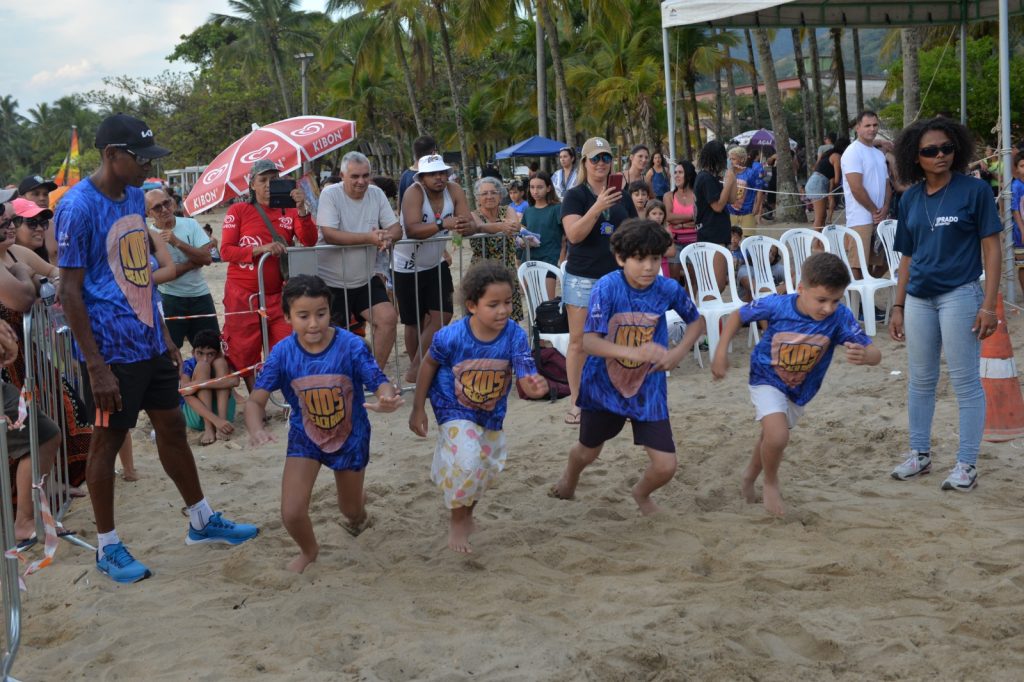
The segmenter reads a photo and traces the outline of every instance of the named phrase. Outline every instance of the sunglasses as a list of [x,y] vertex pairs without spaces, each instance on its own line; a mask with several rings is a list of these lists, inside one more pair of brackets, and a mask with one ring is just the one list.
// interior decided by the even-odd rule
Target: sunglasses
[[162,211],[170,211],[174,208],[174,203],[171,199],[167,199],[159,203],[155,204],[150,209],[155,212]]
[[927,158],[936,158],[940,153],[945,156],[951,156],[955,151],[955,145],[951,143],[947,143],[942,145],[935,145],[929,146],[919,149],[919,156]]
[[612,155],[608,153],[601,153],[594,156],[590,157],[590,161],[595,164],[600,163],[604,163],[608,164],[612,162]]
[[131,156],[141,167],[152,163],[155,159],[148,157],[142,156],[131,150],[125,145],[108,145],[120,148],[123,151]]
[[13,217],[12,219],[0,220],[0,231],[5,231],[9,229],[13,229],[15,226]]
[[30,218],[26,218],[22,220],[21,224],[33,230],[37,230],[46,229],[49,223],[49,219]]

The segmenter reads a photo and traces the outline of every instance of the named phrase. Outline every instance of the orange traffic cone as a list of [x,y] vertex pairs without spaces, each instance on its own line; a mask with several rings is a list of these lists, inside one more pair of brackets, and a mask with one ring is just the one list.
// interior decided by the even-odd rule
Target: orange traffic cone
[[983,439],[992,442],[1008,441],[1024,436],[1024,403],[1006,323],[1002,295],[998,296],[996,311],[998,322],[996,331],[982,342],[981,351],[980,371],[986,398],[986,418]]

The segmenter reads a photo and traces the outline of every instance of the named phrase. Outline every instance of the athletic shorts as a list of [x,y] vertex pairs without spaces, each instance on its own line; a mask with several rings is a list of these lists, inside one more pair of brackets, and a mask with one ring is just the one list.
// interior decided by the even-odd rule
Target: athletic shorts
[[193,319],[177,320],[167,318],[216,314],[213,298],[210,294],[194,297],[184,297],[162,294],[163,310],[169,333],[175,345],[180,348],[186,338],[192,346],[197,332],[208,329],[219,336],[221,331],[216,317],[201,317]]
[[[579,440],[585,447],[596,448],[618,435],[623,428],[628,417],[608,412],[583,409],[581,413]],[[634,443],[661,452],[672,453],[676,451],[670,422],[668,419],[650,422],[631,420]]]
[[394,286],[396,301],[398,305],[400,321],[404,325],[415,325],[430,311],[454,312],[452,304],[454,288],[449,265],[444,261],[437,267],[415,273],[394,272]]
[[[30,454],[30,433],[28,417],[26,418],[23,427],[19,430],[12,429],[11,425],[18,420],[20,391],[12,384],[4,382],[2,386],[2,396],[4,413],[8,421],[7,440],[8,455],[10,460],[16,460]],[[47,416],[39,411],[38,416],[38,442],[42,444],[49,441],[58,435],[59,431],[55,423]]]
[[789,428],[792,429],[804,412],[804,407],[796,404],[792,401],[781,391],[773,386],[767,385],[750,385],[749,389],[752,402],[755,408],[755,420],[760,421],[768,414],[781,413],[786,415]]
[[140,362],[108,365],[118,381],[121,394],[122,409],[117,412],[100,414],[93,398],[90,379],[85,362],[81,363],[83,379],[83,397],[86,407],[86,415],[96,427],[124,430],[136,427],[139,412],[145,410],[166,410],[178,408],[180,404],[179,383],[179,371],[167,353]]
[[375,274],[369,281],[369,285],[348,289],[329,287],[332,294],[331,311],[331,324],[348,329],[352,317],[360,318],[363,312],[380,303],[388,303],[389,299],[384,284]]
[[[180,405],[188,428],[195,431],[202,431],[206,428],[204,418],[194,411],[192,407],[187,402]],[[229,422],[233,422],[235,417],[237,407],[235,399],[233,395],[229,395],[227,409],[227,414],[222,417]],[[217,407],[215,402],[212,408],[214,413],[216,413]]]

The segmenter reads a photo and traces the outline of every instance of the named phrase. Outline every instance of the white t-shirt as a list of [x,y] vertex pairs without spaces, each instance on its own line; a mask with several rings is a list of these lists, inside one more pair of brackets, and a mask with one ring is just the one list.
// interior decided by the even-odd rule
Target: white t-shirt
[[888,171],[885,156],[881,151],[855,140],[841,156],[841,170],[844,177],[843,182],[846,212],[846,223],[847,227],[869,225],[873,223],[871,212],[859,204],[853,195],[846,175],[850,173],[858,173],[862,175],[863,187],[876,207],[881,207],[885,199]]
[[[320,196],[316,219],[318,227],[332,228],[353,233],[366,233],[379,229],[385,229],[398,222],[384,192],[378,186],[370,185],[361,201],[353,199],[344,192],[344,183],[338,183],[325,188]],[[349,246],[341,250],[318,254],[318,275],[331,287],[348,289],[365,286],[374,273],[378,250],[374,246]],[[317,245],[326,244],[322,229]]]

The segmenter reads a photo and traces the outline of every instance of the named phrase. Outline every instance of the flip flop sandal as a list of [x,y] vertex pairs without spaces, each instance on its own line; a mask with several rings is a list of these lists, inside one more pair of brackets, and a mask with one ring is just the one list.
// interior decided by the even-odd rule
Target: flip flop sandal
[[571,411],[566,414],[564,419],[564,423],[568,425],[579,425],[581,421],[581,411]]

